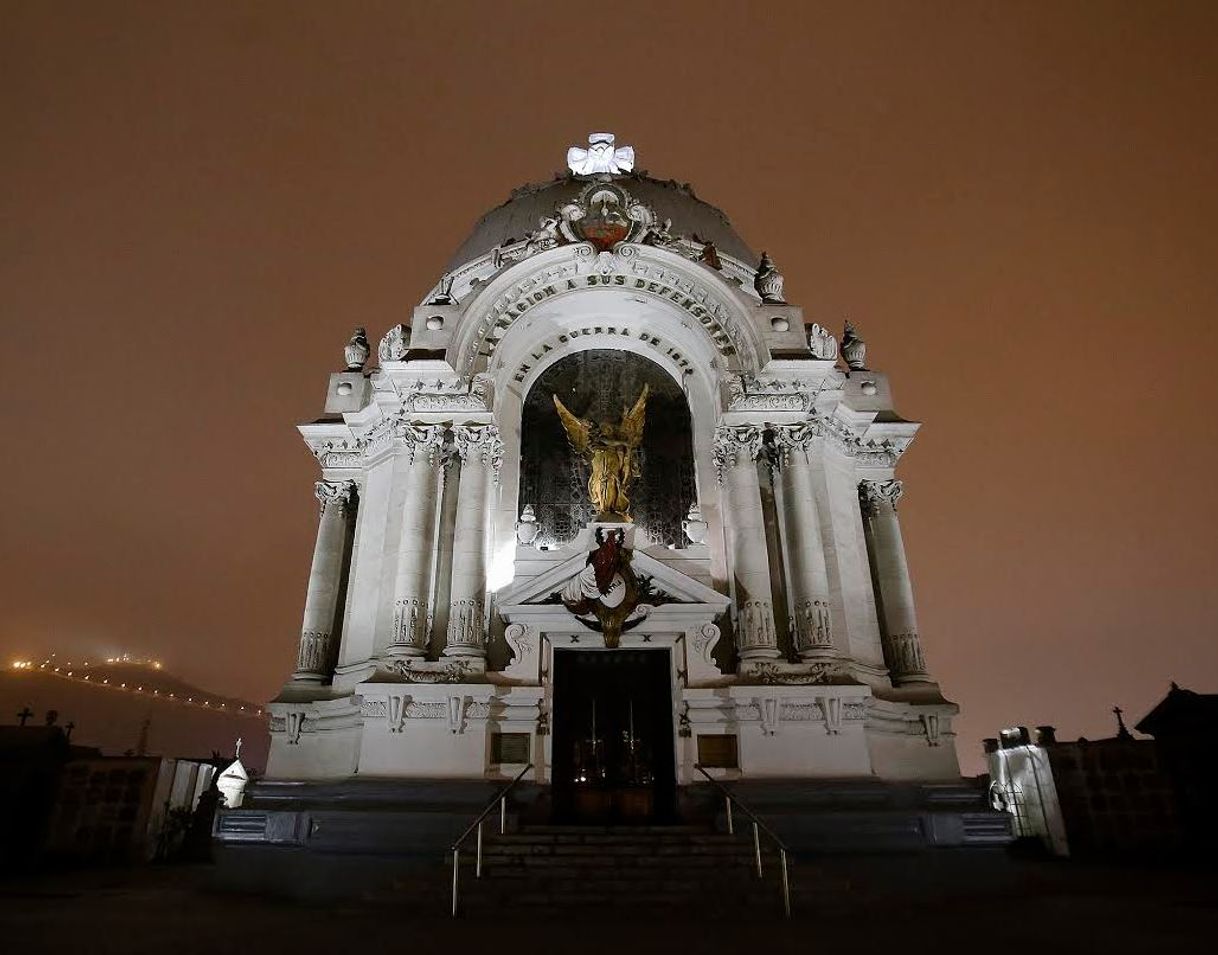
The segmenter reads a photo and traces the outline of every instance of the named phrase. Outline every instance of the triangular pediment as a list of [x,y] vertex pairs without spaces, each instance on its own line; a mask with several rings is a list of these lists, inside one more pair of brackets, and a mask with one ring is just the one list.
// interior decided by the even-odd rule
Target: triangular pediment
[[[689,575],[640,550],[634,550],[632,554],[631,566],[637,576],[651,578],[653,589],[663,594],[666,603],[697,605],[713,608],[716,613],[725,611],[730,602],[729,598]],[[587,551],[580,551],[538,575],[512,584],[497,594],[497,603],[502,608],[553,603],[553,595],[584,570],[588,556]]]

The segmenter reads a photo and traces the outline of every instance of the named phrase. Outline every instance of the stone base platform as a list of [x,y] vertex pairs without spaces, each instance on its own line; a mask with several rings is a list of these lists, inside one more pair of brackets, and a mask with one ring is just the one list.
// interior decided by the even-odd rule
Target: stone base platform
[[[354,779],[335,782],[263,782],[249,789],[242,809],[219,812],[213,830],[219,887],[301,898],[372,898],[399,891],[421,904],[443,906],[448,890],[446,871],[449,847],[502,786],[498,781]],[[994,850],[1010,842],[1008,818],[985,807],[983,793],[962,781],[938,784],[856,780],[774,780],[739,782],[728,784],[787,844],[798,862],[857,854],[936,854],[943,850]],[[685,825],[713,833],[727,830],[722,796],[710,784],[680,787],[678,800]],[[512,792],[508,830],[517,832],[542,826],[549,820],[549,786],[523,783]],[[633,838],[661,842],[673,827],[632,827]],[[747,838],[748,822],[737,809],[736,830],[741,839]],[[498,811],[487,818],[486,834],[498,831]],[[473,840],[466,851],[473,858]]]

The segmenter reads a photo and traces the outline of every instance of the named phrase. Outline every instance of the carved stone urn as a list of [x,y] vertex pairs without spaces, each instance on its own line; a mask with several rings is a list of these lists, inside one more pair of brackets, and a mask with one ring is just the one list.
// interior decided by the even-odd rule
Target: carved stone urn
[[864,340],[858,336],[855,327],[851,322],[846,321],[841,346],[841,356],[851,370],[865,370],[866,344]]
[[694,544],[701,544],[705,542],[708,531],[708,525],[702,518],[699,504],[695,501],[691,506],[686,518],[682,523],[682,528],[689,541]]
[[371,351],[365,328],[358,326],[344,349],[344,357],[349,371],[358,371],[362,370],[370,355]]
[[777,269],[767,252],[763,252],[755,275],[754,286],[764,304],[785,304],[784,291],[784,277]]
[[540,529],[532,504],[526,504],[523,509],[516,525],[516,533],[518,541],[524,545],[532,545],[538,534]]

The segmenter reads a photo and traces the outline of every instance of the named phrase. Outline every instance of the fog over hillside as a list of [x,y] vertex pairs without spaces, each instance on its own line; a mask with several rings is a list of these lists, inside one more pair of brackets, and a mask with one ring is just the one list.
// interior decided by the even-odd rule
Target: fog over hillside
[[43,724],[48,711],[57,710],[59,726],[73,723],[71,742],[100,748],[105,755],[119,755],[138,748],[143,724],[148,720],[147,751],[149,755],[208,757],[214,751],[231,756],[237,737],[243,738],[242,758],[247,767],[261,772],[265,767],[269,738],[261,705],[203,690],[148,662],[105,661],[77,662],[73,665],[54,663],[44,668],[41,659],[19,668],[11,665],[0,672],[0,723],[17,723],[19,713],[26,708],[33,712],[28,724]]

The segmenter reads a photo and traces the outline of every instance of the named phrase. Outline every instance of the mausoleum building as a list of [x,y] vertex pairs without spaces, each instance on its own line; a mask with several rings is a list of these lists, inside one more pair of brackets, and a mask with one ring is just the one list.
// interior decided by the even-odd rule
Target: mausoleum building
[[482,219],[407,321],[369,337],[359,329],[346,348],[346,369],[330,376],[323,416],[298,428],[318,467],[319,522],[294,671],[270,709],[270,781],[507,780],[528,766],[559,817],[667,819],[679,813],[681,789],[702,779],[698,766],[721,780],[872,779],[909,782],[958,779],[952,703],[944,698],[923,653],[901,525],[898,464],[920,426],[896,413],[888,376],[869,367],[865,343],[848,323],[841,338],[786,297],[783,275],[768,255],[752,251],[721,212],[681,183],[635,172],[633,150],[595,133],[587,148],[571,148],[565,175],[520,188]]

